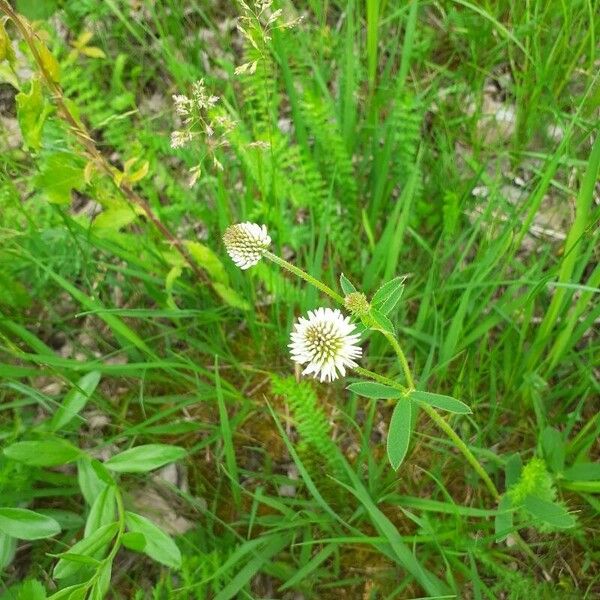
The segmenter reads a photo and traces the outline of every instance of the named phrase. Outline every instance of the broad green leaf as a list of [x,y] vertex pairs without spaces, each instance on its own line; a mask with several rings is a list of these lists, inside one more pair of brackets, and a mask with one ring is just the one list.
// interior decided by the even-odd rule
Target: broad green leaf
[[85,566],[80,557],[87,557],[93,560],[93,555],[104,549],[115,536],[119,528],[118,523],[112,523],[102,527],[94,532],[89,536],[84,538],[71,547],[60,559],[55,566],[53,574],[56,579],[62,579],[73,576]]
[[40,149],[41,145],[42,129],[48,114],[53,110],[43,95],[41,81],[37,78],[31,79],[31,86],[28,93],[21,92],[15,96],[15,100],[17,108],[17,115],[20,128],[25,142],[30,149],[36,151]]
[[149,444],[132,448],[124,451],[112,457],[103,464],[112,471],[133,473],[136,472],[146,472],[160,467],[168,463],[173,462],[182,458],[186,455],[186,450],[177,446],[162,444]]
[[507,495],[503,495],[498,506],[498,511],[495,517],[495,529],[496,541],[499,542],[503,541],[507,536],[509,532],[513,527],[513,514],[511,498]]
[[249,302],[244,299],[234,290],[228,286],[218,282],[213,284],[213,287],[217,293],[226,303],[235,308],[245,311],[250,310],[252,307]]
[[100,568],[98,576],[89,596],[89,600],[104,600],[109,590],[110,586],[112,570],[112,561],[105,561]]
[[80,378],[75,387],[68,392],[57,410],[54,414],[50,422],[50,428],[55,431],[63,427],[73,419],[83,408],[95,390],[101,378],[101,373],[98,371],[91,371]]
[[46,590],[42,584],[36,579],[27,579],[22,583],[15,586],[11,586],[9,589],[5,589],[5,593],[0,596],[0,600],[46,600]]
[[543,500],[535,496],[530,495],[525,498],[523,507],[535,518],[552,527],[559,528],[570,528],[575,526],[576,522],[575,518],[563,507],[553,502]]
[[402,391],[379,383],[366,381],[355,382],[346,387],[350,391],[364,397],[380,399],[387,399],[400,398],[404,395]]
[[19,508],[0,508],[0,531],[7,535],[18,539],[29,540],[34,540],[41,539],[53,536],[60,532],[60,526],[57,521],[52,518],[27,509]]
[[389,460],[394,470],[397,470],[402,463],[408,451],[413,426],[412,403],[407,397],[398,401],[394,409],[389,426],[387,440],[387,451]]
[[559,473],[564,469],[565,453],[565,446],[563,438],[559,431],[552,427],[548,426],[541,432],[540,440],[542,451],[546,463],[552,472]]
[[78,483],[85,500],[88,505],[93,505],[96,499],[106,486],[108,484],[100,478],[93,466],[92,460],[86,456],[82,456],[77,462]]
[[413,400],[421,402],[448,412],[459,414],[472,414],[470,407],[461,401],[449,396],[415,390],[410,395]]
[[126,512],[125,518],[127,528],[130,532],[142,534],[146,541],[143,552],[158,562],[167,566],[175,568],[179,568],[181,564],[181,555],[179,549],[171,537],[164,532],[150,520],[140,515],[130,512]]
[[103,233],[107,231],[114,231],[116,232],[130,224],[136,220],[138,214],[134,208],[125,206],[125,207],[113,207],[106,209],[101,213],[95,217],[92,223],[92,229],[99,237],[103,237]]
[[73,155],[66,152],[57,152],[48,156],[43,163],[41,170],[36,179],[36,183],[38,187],[46,196],[49,202],[59,204],[69,204],[71,201],[71,192],[73,189],[82,190],[85,184],[83,166],[80,160],[76,159]]
[[20,13],[30,20],[44,20],[52,16],[52,14],[58,9],[58,0],[16,0],[15,4],[18,11]]
[[84,524],[84,518],[77,512],[62,509],[50,508],[36,508],[36,512],[45,516],[47,516],[55,520],[59,525],[62,530],[67,530],[80,529]]
[[10,565],[14,557],[16,550],[17,542],[16,538],[12,537],[0,532],[0,572],[4,569],[9,565]]
[[340,286],[345,296],[349,294],[357,291],[355,287],[343,273],[340,276]]
[[80,455],[81,451],[67,441],[59,439],[52,440],[16,442],[4,449],[4,453],[7,457],[31,466],[49,467],[61,465],[69,463],[77,459]]
[[210,276],[213,282],[217,282],[226,285],[228,282],[228,276],[223,264],[217,255],[208,247],[198,242],[192,241],[185,241],[185,245],[192,256],[196,261]]
[[520,455],[517,451],[517,453],[511,454],[508,458],[505,465],[505,485],[506,489],[518,483],[523,467],[522,460]]
[[48,598],[48,600],[84,600],[87,594],[88,586],[87,582],[81,584],[77,584],[63,588]]
[[373,307],[385,315],[389,314],[400,300],[404,289],[404,278],[400,277],[396,277],[379,288],[373,297],[372,302]]
[[372,307],[369,313],[366,318],[369,319],[370,316],[374,323],[365,322],[372,329],[379,329],[394,334],[395,332],[394,326],[388,317],[380,311]]
[[106,486],[97,497],[92,506],[85,524],[84,537],[87,537],[104,525],[114,522],[115,518],[116,500],[116,490],[114,486]]
[[597,463],[577,463],[566,469],[564,473],[564,478],[569,481],[600,481],[600,463],[596,462]]
[[127,531],[122,537],[122,542],[124,546],[128,548],[137,552],[143,552],[146,545],[146,537],[141,533],[131,531]]

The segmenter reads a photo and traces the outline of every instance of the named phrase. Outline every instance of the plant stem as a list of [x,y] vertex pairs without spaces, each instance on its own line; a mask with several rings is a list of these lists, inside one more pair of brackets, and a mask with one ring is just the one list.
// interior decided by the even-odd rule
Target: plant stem
[[299,268],[278,256],[268,251],[264,251],[264,257],[268,259],[282,268],[290,272],[311,284],[317,288],[337,302],[343,305],[344,303],[344,298],[328,286],[318,280]]
[[390,332],[380,330],[386,338],[394,350],[398,358],[399,362],[401,366],[409,388],[411,389],[415,389],[414,381],[408,362],[404,353],[399,343],[392,333],[388,333]]

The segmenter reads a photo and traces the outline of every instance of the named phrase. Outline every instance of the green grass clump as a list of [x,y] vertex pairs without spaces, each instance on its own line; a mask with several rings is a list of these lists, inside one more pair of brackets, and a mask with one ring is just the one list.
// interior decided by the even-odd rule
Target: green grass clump
[[[599,0],[466,1],[276,1],[261,14],[254,3],[77,0],[70,2],[12,2],[29,21],[3,20],[0,36],[0,599],[87,598],[370,598],[595,598],[599,584],[597,543],[600,320],[599,137]],[[330,385],[295,379],[287,347],[294,318],[329,301],[317,290],[264,262],[243,273],[231,263],[220,239],[227,225],[248,220],[267,224],[274,251],[339,293],[340,272],[371,299],[382,283],[403,277],[403,294],[387,315],[419,389],[461,399],[473,414],[440,413],[441,425],[414,409],[406,458],[395,472],[385,450],[395,400],[368,398],[347,389],[358,373]],[[182,148],[170,148],[170,134],[187,126],[173,108],[172,94],[189,94],[199,79],[218,100],[205,117],[230,117],[236,128],[203,132]],[[361,366],[406,385],[403,369],[379,332],[364,332]],[[99,530],[112,534],[74,559],[67,552]],[[448,430],[458,435],[492,486],[445,434]],[[111,458],[138,448],[148,454],[123,468]]]

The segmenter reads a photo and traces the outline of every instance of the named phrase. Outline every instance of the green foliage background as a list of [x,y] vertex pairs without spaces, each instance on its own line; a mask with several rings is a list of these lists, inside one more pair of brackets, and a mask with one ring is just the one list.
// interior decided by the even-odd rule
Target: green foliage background
[[[73,114],[87,126],[101,152],[186,247],[206,276],[201,282],[139,208],[131,204],[111,179],[94,170],[40,80],[31,76],[32,58],[13,26],[4,24],[14,46],[14,61],[0,63],[0,438],[3,447],[54,435],[100,460],[135,446],[161,444],[185,447],[186,457],[178,462],[185,483],[127,471],[118,481],[127,511],[134,511],[139,491],[157,486],[167,520],[182,516],[190,525],[162,565],[136,552],[136,536],[114,558],[108,598],[326,598],[593,598],[600,588],[597,545],[600,320],[598,40],[600,8],[597,0],[414,1],[350,0],[275,2],[284,22],[303,17],[294,27],[272,30],[270,40],[250,45],[234,26],[242,7],[230,2],[90,0],[40,3],[15,2],[57,59],[63,93]],[[237,271],[224,252],[219,236],[229,224],[245,220],[267,224],[275,250],[337,290],[340,272],[368,295],[395,276],[406,275],[403,298],[390,315],[421,388],[460,398],[474,414],[447,417],[503,493],[499,504],[432,423],[420,416],[407,457],[397,473],[388,466],[385,445],[392,404],[352,394],[341,384],[296,383],[286,347],[294,316],[324,303],[317,292],[263,262],[248,272]],[[61,526],[53,538],[24,543],[0,537],[0,598],[42,598],[56,592],[56,556],[80,540],[92,507],[74,467],[23,464],[8,452],[0,456],[0,505],[44,513]],[[171,99],[201,78],[238,125],[215,155],[224,167],[218,170],[204,138],[180,150],[170,149],[169,135],[177,126]],[[394,358],[380,338],[367,336],[364,366],[400,378]],[[257,59],[256,72],[234,75],[235,67]],[[190,189],[188,170],[200,163],[202,175]],[[129,516],[136,528],[162,539],[148,524]],[[83,396],[85,376],[99,379]]]

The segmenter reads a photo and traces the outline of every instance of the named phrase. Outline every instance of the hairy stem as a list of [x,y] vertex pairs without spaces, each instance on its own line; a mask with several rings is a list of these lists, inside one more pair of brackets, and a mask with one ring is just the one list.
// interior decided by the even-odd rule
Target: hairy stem
[[343,305],[344,303],[344,298],[328,286],[318,280],[299,268],[278,256],[268,251],[264,251],[264,257],[286,270],[290,272],[311,284],[337,302]]

